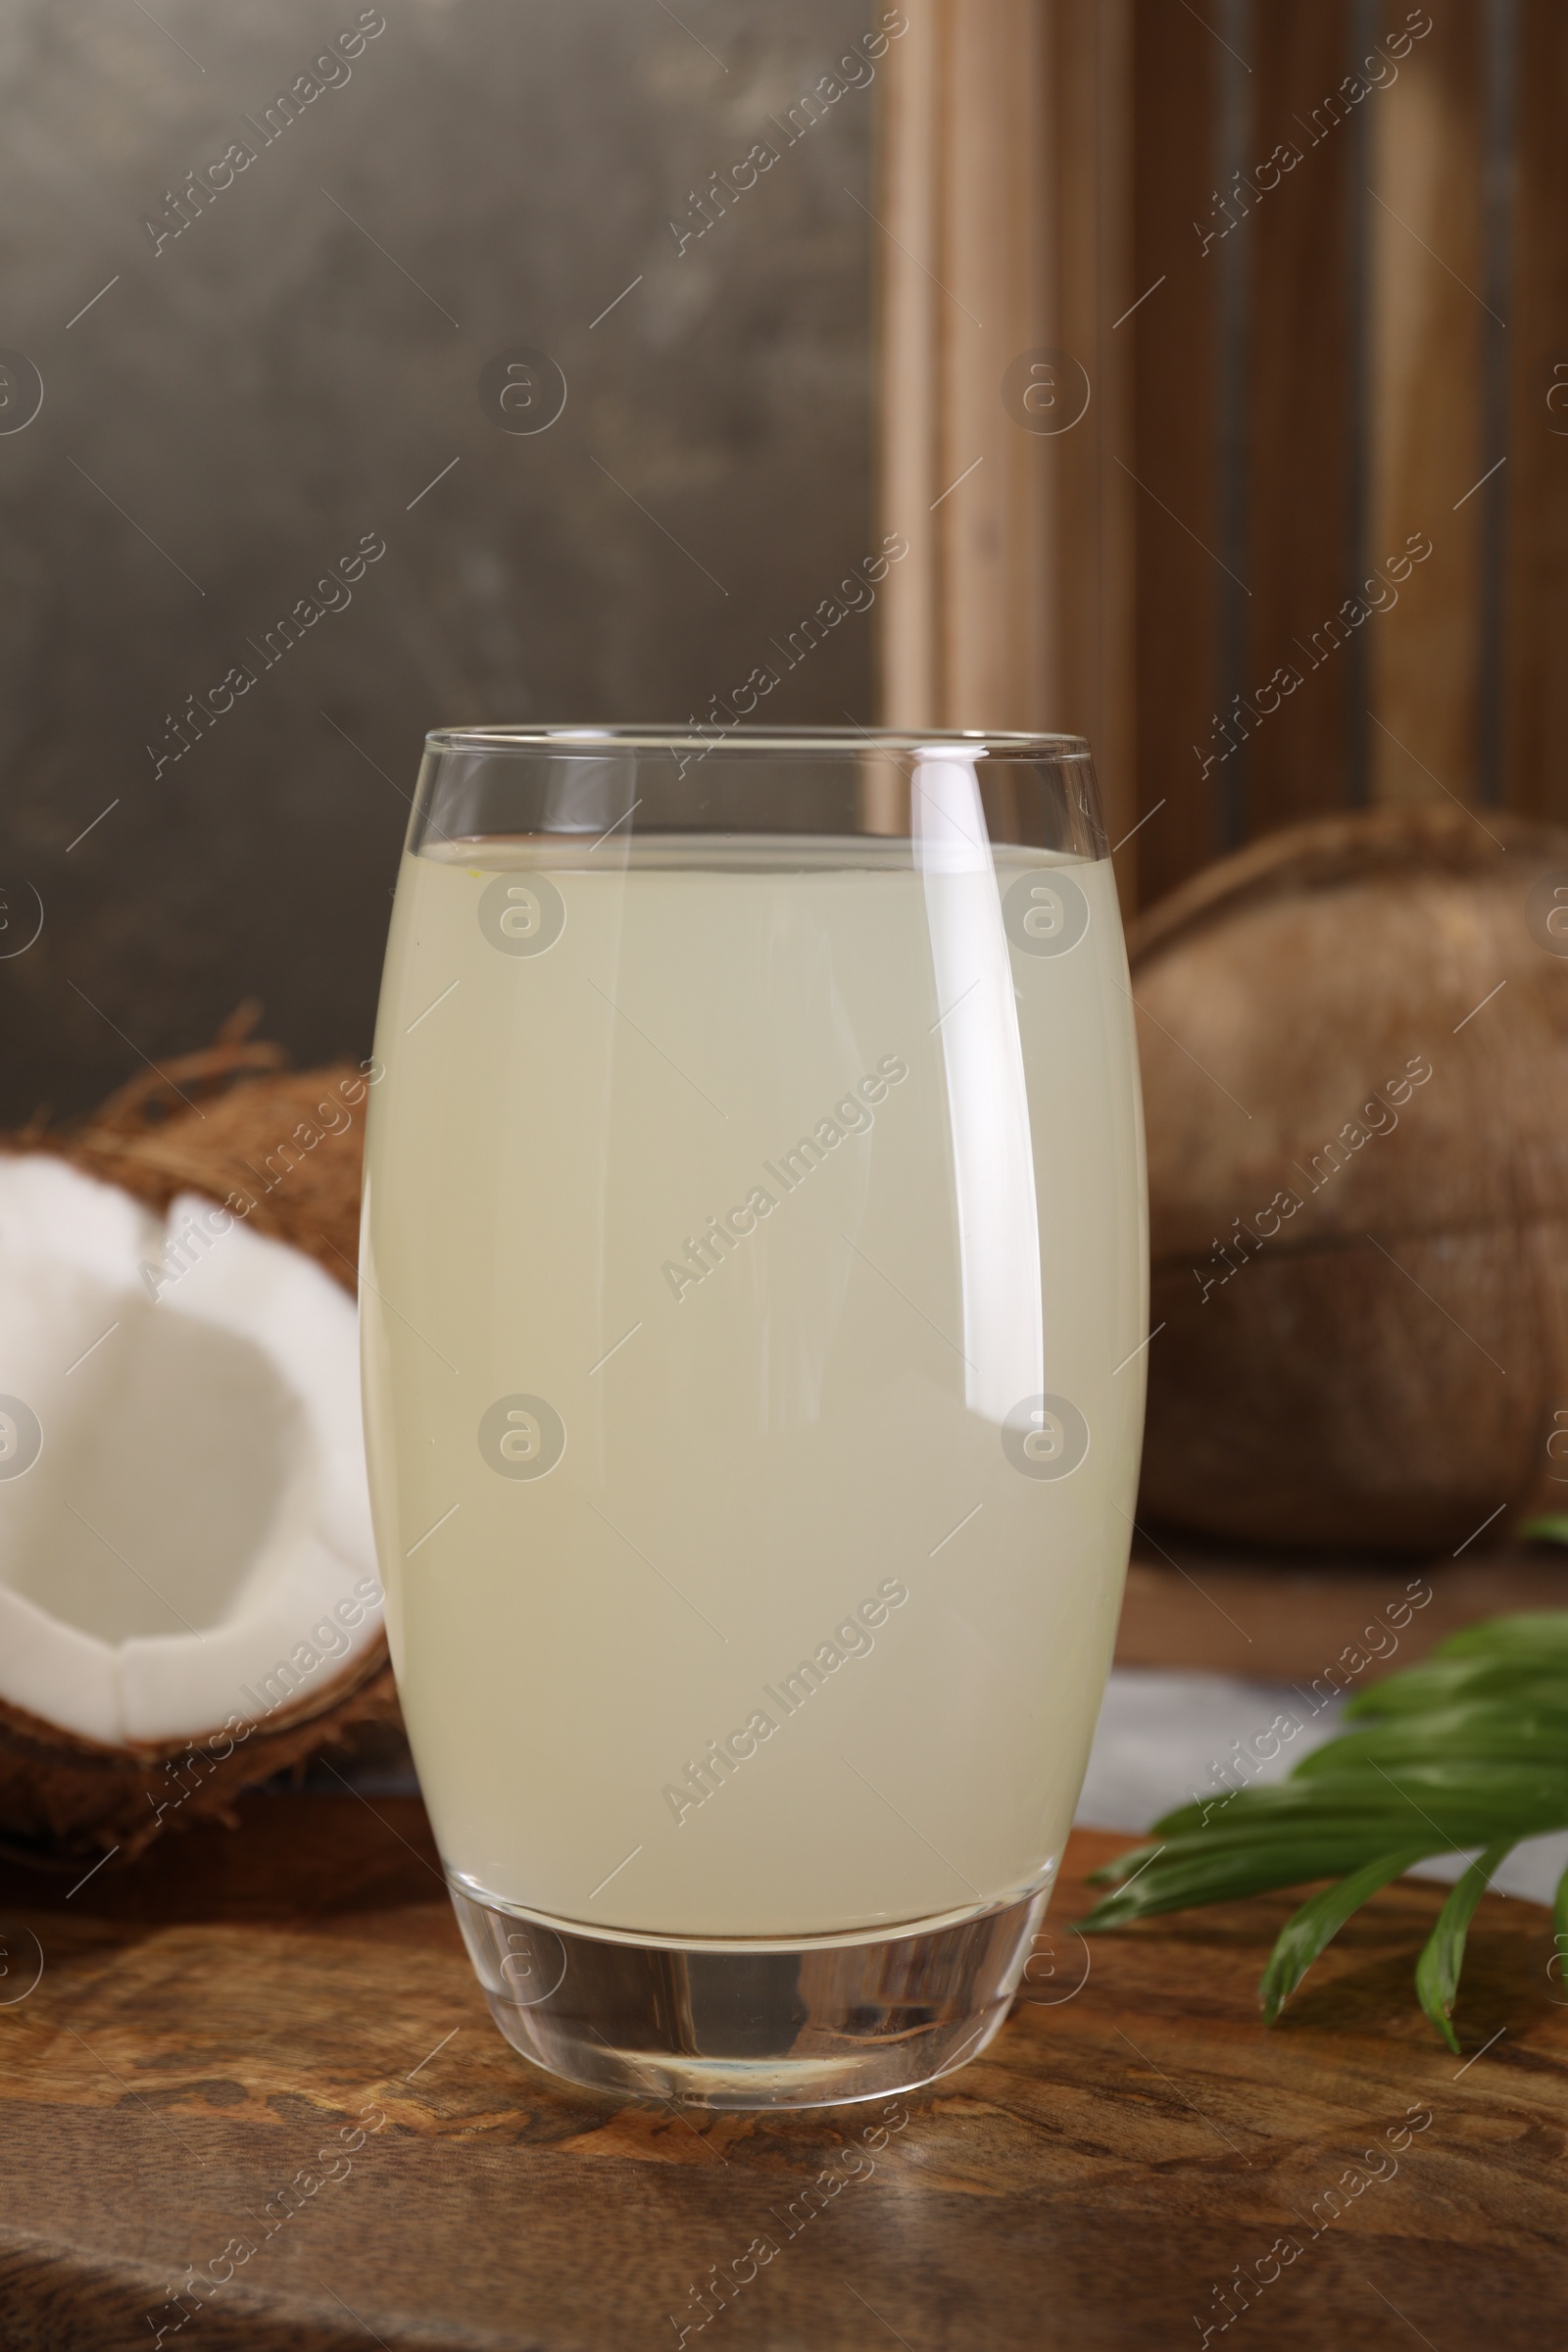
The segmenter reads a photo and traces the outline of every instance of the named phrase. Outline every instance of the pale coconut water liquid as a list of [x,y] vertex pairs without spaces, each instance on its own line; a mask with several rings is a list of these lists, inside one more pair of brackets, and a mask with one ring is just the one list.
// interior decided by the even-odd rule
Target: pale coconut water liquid
[[577,848],[483,842],[404,859],[378,1030],[362,1298],[372,1491],[401,1700],[442,1856],[476,1890],[566,1923],[679,1938],[802,1936],[958,1916],[1045,1884],[1060,1854],[1085,1765],[1120,1602],[1141,1433],[1146,1304],[1141,1127],[1125,962],[1110,864],[981,850],[917,870],[908,842],[663,839]]

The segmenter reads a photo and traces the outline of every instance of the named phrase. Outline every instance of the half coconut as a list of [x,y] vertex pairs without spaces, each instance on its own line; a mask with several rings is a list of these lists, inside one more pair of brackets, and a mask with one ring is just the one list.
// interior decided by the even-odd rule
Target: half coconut
[[298,1250],[263,1236],[216,1201],[181,1192],[163,1214],[45,1151],[0,1157],[0,1833],[60,1851],[136,1850],[173,1819],[224,1812],[236,1790],[308,1754],[355,1720],[393,1712],[364,1466],[354,1307],[344,1289]]

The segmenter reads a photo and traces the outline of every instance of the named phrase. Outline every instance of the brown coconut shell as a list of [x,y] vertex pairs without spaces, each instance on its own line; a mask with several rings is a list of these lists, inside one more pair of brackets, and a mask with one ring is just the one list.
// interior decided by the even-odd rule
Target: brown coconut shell
[[[52,1152],[160,1210],[184,1190],[240,1205],[252,1227],[299,1248],[321,1263],[352,1294],[356,1288],[365,1098],[359,1067],[349,1062],[306,1073],[284,1071],[279,1048],[248,1039],[248,1007],[203,1052],[173,1059],[121,1090],[85,1120],[57,1127],[40,1118],[0,1148]],[[335,1744],[377,1753],[399,1745],[401,1722],[384,1634],[317,1691],[268,1716],[239,1740],[232,1734],[113,1748],[81,1739],[0,1700],[0,1840],[34,1859],[82,1857],[113,1849],[131,1857],[165,1829],[205,1818],[233,1819],[232,1801],[242,1790]]]
[[1568,833],[1496,813],[1421,807],[1335,817],[1277,834],[1201,874],[1135,924],[1130,943],[1148,1124],[1153,1276],[1143,1511],[1206,1534],[1280,1546],[1425,1552],[1491,1546],[1537,1510],[1565,1506],[1568,1407],[1568,961],[1551,950],[1537,885],[1568,872]]

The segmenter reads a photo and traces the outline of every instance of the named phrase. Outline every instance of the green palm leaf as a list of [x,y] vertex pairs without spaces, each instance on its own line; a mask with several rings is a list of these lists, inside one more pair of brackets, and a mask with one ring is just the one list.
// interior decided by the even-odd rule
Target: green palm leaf
[[1331,1884],[1298,1910],[1276,1942],[1259,1987],[1266,2022],[1271,2024],[1311,1964],[1342,1926],[1368,1898],[1426,1855],[1420,1850],[1403,1849],[1381,1856],[1349,1876]]
[[[1469,1922],[1490,1878],[1519,1839],[1568,1828],[1568,1611],[1520,1613],[1492,1619],[1452,1637],[1427,1660],[1357,1694],[1346,1709],[1354,1726],[1304,1756],[1288,1780],[1179,1805],[1156,1822],[1149,1839],[1091,1875],[1113,1887],[1077,1926],[1089,1934],[1165,1912],[1326,1879],[1281,1932],[1260,1986],[1265,2016],[1271,2024],[1319,1952],[1361,1904],[1415,1863],[1435,1855],[1483,1849],[1451,1892],[1416,1967],[1417,1995],[1437,2030],[1457,2049],[1451,2023]],[[1563,1974],[1568,1979],[1568,1876],[1565,1871],[1553,1911]]]
[[1464,1873],[1453,1887],[1417,1964],[1415,1982],[1422,2008],[1456,2055],[1460,2049],[1450,2020],[1458,1984],[1469,1923],[1483,1891],[1512,1846],[1509,1840],[1490,1846]]

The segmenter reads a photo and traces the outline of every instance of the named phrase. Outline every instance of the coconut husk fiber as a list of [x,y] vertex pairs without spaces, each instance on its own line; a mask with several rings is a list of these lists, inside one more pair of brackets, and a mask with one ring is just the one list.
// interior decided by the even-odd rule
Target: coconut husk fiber
[[[350,1292],[355,1292],[366,1082],[352,1061],[305,1073],[286,1071],[280,1049],[248,1037],[254,1016],[247,1006],[206,1050],[166,1062],[120,1091],[86,1119],[58,1127],[41,1118],[0,1143],[0,1149],[50,1152],[163,1211],[178,1193],[194,1190],[244,1214],[251,1225],[311,1254]],[[81,1857],[116,1847],[123,1860],[166,1829],[212,1817],[230,1820],[238,1792],[335,1745],[375,1753],[399,1745],[400,1718],[384,1634],[309,1697],[274,1712],[244,1735],[107,1748],[0,1702],[0,1843],[32,1859]]]
[[40,1120],[6,1141],[10,1148],[54,1152],[90,1174],[121,1186],[159,1212],[186,1189],[234,1205],[255,1230],[279,1238],[314,1257],[352,1294],[356,1290],[366,1085],[360,1065],[348,1061],[306,1072],[288,1071],[281,1048],[248,1037],[255,1009],[247,1004],[234,1016],[211,1048],[168,1061],[133,1079],[85,1119],[61,1128]]
[[1208,1535],[1279,1546],[1417,1552],[1490,1546],[1567,1496],[1568,1349],[1568,958],[1544,924],[1553,876],[1568,886],[1568,833],[1487,810],[1483,821],[1458,808],[1386,809],[1323,820],[1275,835],[1201,874],[1136,923],[1130,943],[1149,1136],[1153,1286],[1143,1512]]

